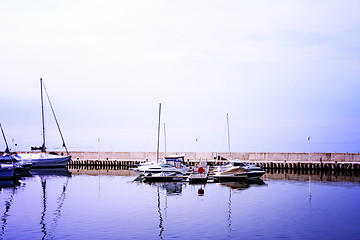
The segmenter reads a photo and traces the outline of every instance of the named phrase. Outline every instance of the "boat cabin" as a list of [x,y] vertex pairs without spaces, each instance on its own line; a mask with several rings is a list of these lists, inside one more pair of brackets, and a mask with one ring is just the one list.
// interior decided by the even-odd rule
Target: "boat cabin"
[[173,167],[180,168],[182,168],[182,165],[184,162],[185,155],[177,155],[173,156],[165,156],[164,159],[164,163]]

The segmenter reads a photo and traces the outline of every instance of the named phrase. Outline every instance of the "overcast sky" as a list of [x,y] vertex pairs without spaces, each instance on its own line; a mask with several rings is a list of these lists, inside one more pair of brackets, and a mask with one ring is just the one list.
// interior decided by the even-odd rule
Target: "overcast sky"
[[[231,151],[308,152],[307,136],[311,136],[311,152],[360,152],[360,1],[321,0],[317,1],[273,0],[242,1],[214,0],[130,0],[64,0],[60,1],[38,0],[0,0],[0,79],[1,83],[0,106],[0,120],[11,148],[17,143],[17,150],[29,150],[31,145],[41,146],[40,78],[43,78],[69,150],[156,151],[159,102],[162,106],[160,150],[164,151],[164,122],[166,126],[167,151],[227,151],[226,113],[229,113]],[[61,142],[48,105],[45,106],[48,149],[59,149]],[[0,147],[5,148],[4,142],[0,140]]]

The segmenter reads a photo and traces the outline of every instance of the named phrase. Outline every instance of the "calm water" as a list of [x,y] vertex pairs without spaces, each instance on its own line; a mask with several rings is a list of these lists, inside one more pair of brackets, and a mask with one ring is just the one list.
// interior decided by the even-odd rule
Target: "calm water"
[[6,182],[1,182],[0,201],[0,214],[1,220],[0,239],[175,239],[333,239],[360,239],[360,182],[358,177],[347,177],[325,176],[321,178],[317,175],[266,174],[263,178],[264,182],[260,184],[247,184],[243,183],[192,185],[180,183],[147,184],[132,181],[135,177],[128,171],[84,171],[71,170],[72,174],[66,171],[53,173],[44,171],[23,179],[21,185],[5,187]]

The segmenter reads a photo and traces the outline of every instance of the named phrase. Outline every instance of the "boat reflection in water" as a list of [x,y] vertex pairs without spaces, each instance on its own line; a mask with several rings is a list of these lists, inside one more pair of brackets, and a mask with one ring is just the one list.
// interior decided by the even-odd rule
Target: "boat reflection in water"
[[182,193],[182,188],[184,183],[180,182],[145,182],[142,184],[144,184],[156,187],[158,189],[165,190],[166,195],[177,195]]
[[40,176],[63,176],[70,177],[71,175],[71,173],[67,168],[63,167],[58,167],[60,168],[38,168],[32,169],[30,170],[30,174],[33,176],[37,175]]
[[15,187],[20,185],[22,183],[19,180],[15,179],[13,180],[6,180],[6,181],[4,180],[0,181],[0,191],[5,188],[15,188]]
[[[153,202],[154,209],[156,204],[158,215],[158,235],[161,240],[168,231],[166,227],[170,224],[175,221],[172,217],[176,208],[182,206],[180,202],[198,201],[198,203],[202,201],[208,202],[212,202],[211,196],[221,196],[214,194],[214,190],[218,187],[215,186],[223,186],[228,188],[228,193],[226,201],[227,207],[227,217],[228,237],[231,238],[232,228],[232,194],[237,191],[241,190],[245,190],[251,187],[268,186],[265,182],[260,179],[252,181],[236,182],[212,183],[191,184],[187,182],[140,182],[139,184],[151,187],[155,190],[153,193],[157,198],[157,202]],[[192,194],[185,194],[189,191],[184,191],[188,188],[191,189]],[[183,201],[178,201],[180,196]],[[197,195],[197,198],[193,195]],[[205,193],[208,192],[208,195]]]
[[[167,197],[169,196],[176,195],[180,195],[182,192],[183,185],[186,183],[180,182],[142,182],[142,184],[151,186],[156,188],[157,196],[157,210],[159,217],[159,235],[160,239],[164,239],[162,235],[165,229],[163,224],[165,219],[167,219],[168,201]],[[162,201],[161,192],[165,193],[163,198],[164,198]]]
[[225,186],[230,188],[231,189],[240,190],[244,190],[252,186],[267,186],[267,185],[263,180],[259,179],[255,180],[240,182],[228,182],[220,183],[221,186]]
[[5,210],[1,217],[1,224],[2,222],[0,233],[0,239],[3,239],[3,234],[4,236],[6,226],[7,224],[8,218],[11,214],[9,213],[11,209],[15,194],[17,190],[17,188],[22,184],[17,180],[10,180],[6,181],[0,181],[0,190],[1,192],[5,189],[12,191],[10,195],[5,201]]
[[[51,239],[55,237],[54,234],[58,222],[61,216],[62,207],[66,198],[66,191],[71,175],[67,168],[50,168],[46,169],[42,168],[43,169],[34,169],[30,170],[30,175],[21,179],[20,181],[16,180],[0,181],[0,195],[6,190],[4,196],[7,196],[7,199],[3,199],[5,206],[3,214],[1,216],[1,220],[0,239],[4,239],[3,238],[6,232],[6,227],[8,223],[9,217],[13,215],[12,210],[12,206],[13,202],[16,197],[18,188],[26,187],[25,183],[21,183],[24,181],[26,182],[27,178],[31,179],[35,178],[39,178],[41,182],[42,194],[41,198],[41,202],[42,210],[40,215],[40,225],[41,231],[43,235],[42,239]],[[64,182],[59,190],[60,190],[60,194],[56,200],[56,209],[50,214],[49,204],[54,205],[49,199],[47,195],[47,185],[53,182],[57,182],[59,178],[63,178]],[[46,219],[53,219],[49,223]],[[51,191],[56,191],[56,189],[52,188]],[[16,212],[14,208],[13,211]]]
[[[30,170],[31,175],[36,176],[36,175],[40,177],[42,189],[42,207],[43,207],[40,220],[41,230],[43,234],[43,239],[48,239],[46,238],[52,239],[55,237],[54,234],[56,228],[59,220],[61,216],[62,207],[66,198],[66,191],[69,180],[71,176],[71,172],[66,168],[41,168],[37,169]],[[47,214],[47,204],[48,206],[47,197],[47,181],[51,182],[52,177],[65,177],[65,181],[62,187],[62,191],[57,199],[57,206],[53,214],[53,219],[51,224],[47,223],[45,217]],[[50,225],[50,229],[48,226]]]
[[[132,171],[118,170],[89,170],[75,169],[70,176],[66,169],[54,170],[59,175],[50,175],[49,171],[39,169],[37,175],[19,180],[24,183],[17,187],[11,182],[4,185],[0,192],[0,239],[34,239],[106,239],[239,239],[269,239],[284,238],[321,239],[325,236],[331,236],[335,239],[359,239],[359,222],[357,214],[360,210],[360,183],[359,176],[350,176],[318,175],[313,173],[309,175],[277,173],[266,173],[260,182],[232,182],[192,184],[188,182],[148,183],[133,181],[135,176]],[[346,198],[346,205],[342,204]],[[318,213],[314,218],[314,213]]]

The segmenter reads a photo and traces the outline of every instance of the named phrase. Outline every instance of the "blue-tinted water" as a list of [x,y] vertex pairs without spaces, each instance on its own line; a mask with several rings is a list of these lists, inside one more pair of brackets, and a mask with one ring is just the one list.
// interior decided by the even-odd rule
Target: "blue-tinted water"
[[47,172],[24,178],[21,185],[13,187],[5,187],[5,182],[1,182],[2,188],[0,194],[0,238],[5,239],[280,239],[360,239],[360,182],[358,178],[329,176],[325,177],[301,175],[267,174],[263,177],[264,183],[248,184],[243,183],[192,185],[181,183],[147,184],[133,181],[134,176],[118,176],[132,173],[125,171],[109,171],[104,175],[99,171],[86,171],[79,173],[72,169],[73,174],[61,173],[51,175]]

